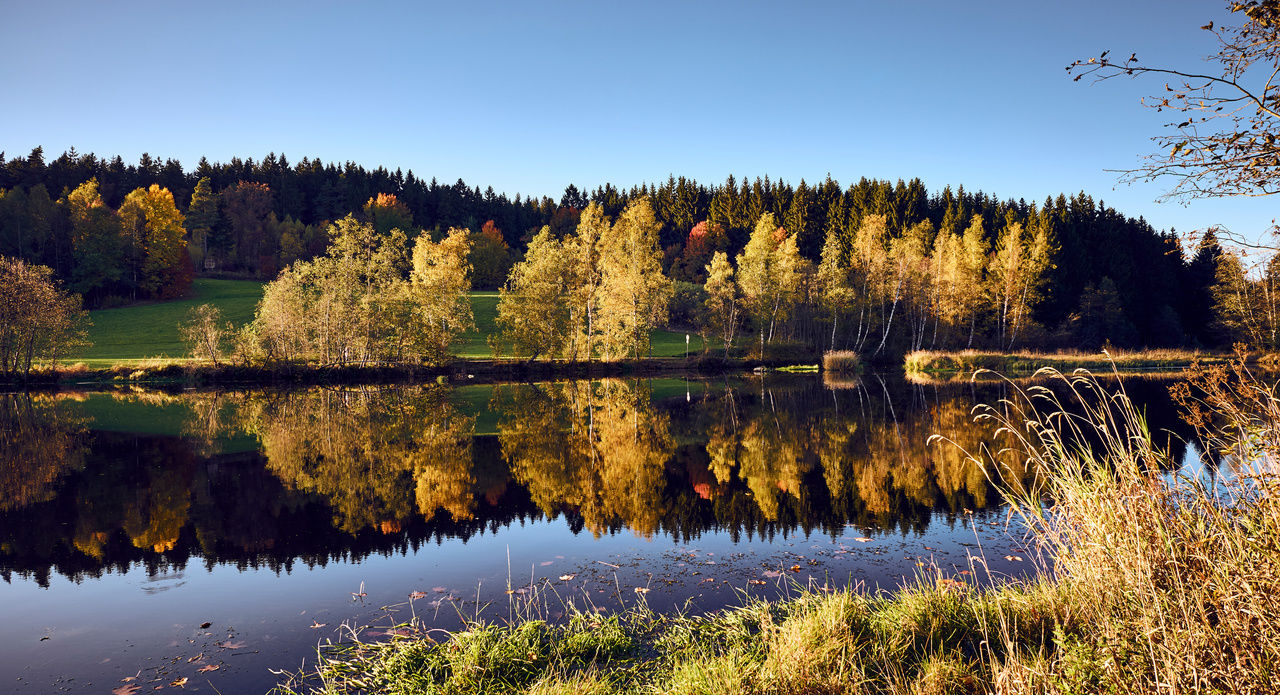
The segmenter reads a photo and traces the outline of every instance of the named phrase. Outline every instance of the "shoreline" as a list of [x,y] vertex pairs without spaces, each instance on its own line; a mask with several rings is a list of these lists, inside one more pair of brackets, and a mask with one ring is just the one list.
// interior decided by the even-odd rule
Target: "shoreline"
[[614,361],[539,361],[476,359],[462,359],[436,366],[406,365],[353,365],[331,366],[306,365],[250,366],[169,361],[154,365],[120,364],[108,367],[90,368],[74,365],[33,370],[30,375],[0,378],[0,387],[27,390],[42,390],[85,385],[94,386],[129,385],[254,386],[347,384],[490,384],[601,378],[678,376],[683,375],[713,376],[765,370],[819,372],[820,366],[806,361],[774,358],[758,359],[700,356],[687,358],[650,358]]

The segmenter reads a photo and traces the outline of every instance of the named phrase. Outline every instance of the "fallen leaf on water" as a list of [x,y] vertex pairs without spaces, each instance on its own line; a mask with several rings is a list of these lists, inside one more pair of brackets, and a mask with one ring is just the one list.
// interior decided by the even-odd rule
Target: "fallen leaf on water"
[[1014,555],[1007,555],[1003,557],[1007,560],[1020,562],[1024,560],[1022,557]]
[[203,622],[200,626],[201,629],[206,629],[210,627],[211,626],[211,622]]
[[802,567],[800,565],[796,564],[796,565],[791,566],[790,571],[799,573],[798,572],[802,571]]
[[313,624],[310,627],[313,629],[317,629],[325,627],[327,624],[323,623],[319,623],[318,621],[313,620]]
[[188,677],[181,677],[169,683],[170,687],[185,687],[188,681]]
[[215,671],[220,669],[220,665],[209,664],[211,665],[205,665],[198,669],[198,672],[203,673]]
[[959,572],[959,574],[964,575],[969,575],[972,573],[971,572],[967,570],[963,570]]
[[749,584],[760,585],[766,585],[767,583],[766,581],[757,579],[748,579]]
[[131,677],[126,677],[121,679],[120,682],[124,683],[128,683],[133,681],[136,680],[137,676],[129,676]]
[[708,577],[702,580],[704,582],[713,582],[716,580],[712,577]]
[[776,578],[782,576],[780,572],[771,570],[767,570],[762,573],[764,577],[772,578]]
[[562,581],[570,581],[574,579],[576,575],[572,574],[563,574],[558,578]]
[[862,542],[864,543],[873,541],[873,539],[869,537],[859,537],[852,539],[858,542]]
[[421,591],[414,591],[408,596],[412,600],[420,599],[429,595],[425,592]]
[[227,649],[239,649],[245,647],[246,643],[242,641],[238,642],[232,642],[228,640],[224,642],[219,643],[215,643],[215,647],[216,646]]
[[554,563],[552,562],[554,561],[544,561],[539,563],[539,566],[548,566]]
[[132,684],[130,685],[126,685],[115,688],[111,691],[112,695],[134,695],[141,690],[141,686],[136,684]]
[[647,594],[651,589],[644,587],[635,587],[634,590],[636,593],[643,594]]
[[437,593],[444,593],[447,591],[447,587],[438,586],[437,587],[433,587],[432,591],[436,592]]
[[194,656],[189,658],[187,663],[193,663],[199,661],[204,658],[204,654],[202,652]]

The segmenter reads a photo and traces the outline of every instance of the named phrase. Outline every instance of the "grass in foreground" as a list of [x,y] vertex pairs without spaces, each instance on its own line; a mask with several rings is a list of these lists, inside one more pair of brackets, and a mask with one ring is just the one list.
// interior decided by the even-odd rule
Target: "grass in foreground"
[[945,578],[923,579],[890,595],[804,593],[790,601],[751,604],[705,617],[665,616],[641,610],[609,617],[581,613],[562,626],[531,619],[511,626],[476,625],[435,642],[420,634],[381,643],[348,644],[323,650],[317,671],[296,675],[279,688],[283,693],[467,693],[500,692],[652,693],[1187,693],[1275,693],[1280,650],[1280,387],[1261,382],[1238,364],[1201,369],[1176,393],[1213,456],[1231,455],[1236,463],[1231,475],[1207,480],[1178,477],[1168,453],[1155,445],[1141,414],[1120,390],[1111,394],[1091,377],[1056,375],[1068,403],[1040,385],[1015,394],[981,413],[1006,429],[999,453],[973,452],[994,476],[998,465],[1035,466],[1040,482],[1030,489],[1009,490],[1012,505],[1050,562],[1040,578],[979,589]]
[[[1054,651],[1056,635],[1078,629],[1076,618],[1060,611],[1066,605],[1048,584],[1031,584],[981,593],[960,582],[944,579],[917,585],[892,596],[874,597],[848,591],[803,593],[784,602],[758,602],[704,617],[666,616],[641,609],[607,617],[579,612],[559,626],[532,619],[512,626],[474,625],[439,644],[414,634],[380,643],[353,643],[330,649],[316,674],[296,674],[279,692],[489,693],[494,692],[561,693],[661,692],[665,693],[838,692],[885,684],[895,692],[970,692],[978,683],[991,680],[1001,661]],[[1009,639],[992,646],[986,636],[1004,631]],[[1005,653],[1005,645],[1019,645],[1019,654]]]

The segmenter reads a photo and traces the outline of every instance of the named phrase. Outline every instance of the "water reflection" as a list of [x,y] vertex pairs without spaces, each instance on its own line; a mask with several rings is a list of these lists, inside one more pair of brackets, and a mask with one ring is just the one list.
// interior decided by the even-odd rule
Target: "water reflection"
[[[1001,448],[994,431],[972,422],[971,407],[1005,396],[1002,384],[923,386],[872,378],[826,385],[813,378],[752,379],[717,382],[584,381],[455,390],[442,386],[339,388],[281,391],[0,395],[0,571],[6,580],[15,572],[46,584],[51,572],[77,579],[144,563],[153,571],[182,570],[191,559],[287,571],[296,561],[310,565],[413,550],[423,543],[496,532],[515,521],[562,517],[572,531],[688,540],[713,531],[735,538],[822,532],[834,538],[849,524],[919,530],[938,517],[991,509],[1000,502],[989,476],[960,451]],[[1161,382],[1129,381],[1129,394],[1144,404],[1152,429],[1185,433]],[[1002,461],[1008,480],[1025,482],[1030,473],[1008,454]],[[939,432],[959,446],[927,442]]]

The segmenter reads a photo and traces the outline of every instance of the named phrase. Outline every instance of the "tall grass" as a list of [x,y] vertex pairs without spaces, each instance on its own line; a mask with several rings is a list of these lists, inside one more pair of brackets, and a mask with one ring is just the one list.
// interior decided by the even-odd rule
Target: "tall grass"
[[1222,476],[1185,476],[1149,431],[1142,413],[1120,388],[1110,393],[1088,374],[1057,375],[1066,395],[1034,386],[978,415],[995,420],[1014,442],[1013,448],[1039,471],[1039,486],[1010,495],[1011,503],[1051,561],[1051,580],[1067,590],[1093,627],[1064,652],[1088,667],[1058,659],[1058,676],[1073,667],[1096,690],[1122,692],[1276,692],[1280,687],[1280,492],[1277,475],[1280,470],[1280,402],[1275,387],[1256,379],[1238,360],[1232,367],[1199,368],[1175,393],[1199,431],[1207,459],[1225,459],[1231,469]]
[[858,353],[847,350],[824,352],[822,360],[823,372],[855,374],[861,372],[862,365]]

